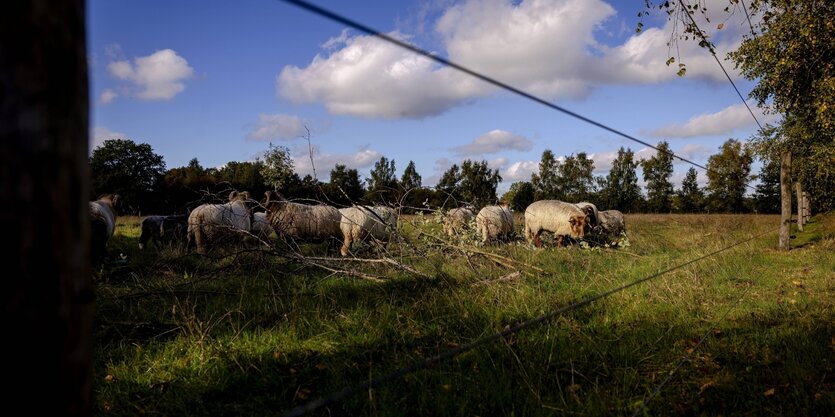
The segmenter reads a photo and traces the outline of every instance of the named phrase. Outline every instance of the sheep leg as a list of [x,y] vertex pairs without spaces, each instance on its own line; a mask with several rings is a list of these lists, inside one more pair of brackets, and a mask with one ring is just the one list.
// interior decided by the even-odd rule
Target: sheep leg
[[533,234],[533,239],[534,245],[538,248],[542,248],[542,244],[540,238],[541,231],[539,231]]

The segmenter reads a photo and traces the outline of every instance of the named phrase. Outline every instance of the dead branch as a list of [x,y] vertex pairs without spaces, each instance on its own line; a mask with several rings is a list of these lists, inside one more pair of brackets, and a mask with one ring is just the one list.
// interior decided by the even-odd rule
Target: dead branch
[[502,282],[514,281],[518,280],[521,276],[521,271],[516,271],[509,274],[503,276],[496,279],[488,279],[475,282],[471,284],[471,287],[475,287],[475,286],[492,284]]

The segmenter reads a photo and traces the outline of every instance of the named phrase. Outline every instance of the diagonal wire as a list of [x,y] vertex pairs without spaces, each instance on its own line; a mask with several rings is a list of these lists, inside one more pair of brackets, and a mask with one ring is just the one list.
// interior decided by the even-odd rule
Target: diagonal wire
[[712,43],[707,40],[703,31],[698,26],[693,16],[685,6],[683,0],[677,0],[683,11],[689,18],[699,36],[707,47],[713,57],[740,98],[761,131],[764,129],[745,99],[737,87],[719,59],[716,54]]
[[597,127],[660,152],[709,172],[715,171],[668,151],[663,150],[651,144],[599,122],[538,97],[507,84],[436,55],[418,47],[410,44],[331,11],[302,0],[281,0],[329,19],[391,43],[442,64],[456,69],[490,84],[506,90]]
[[737,306],[749,291],[752,285],[749,285],[739,297],[712,326],[711,325],[698,342],[687,355],[683,357],[676,367],[669,372],[666,377],[655,389],[650,395],[645,398],[641,406],[632,415],[632,417],[637,417],[648,405],[650,401],[656,397],[667,382],[669,382],[672,377],[690,358],[703,343],[712,331],[714,327],[724,320],[727,315]]
[[342,400],[355,394],[377,387],[384,383],[429,367],[440,362],[536,325],[540,324],[560,315],[588,305],[595,301],[602,299],[629,288],[718,254],[771,233],[780,229],[772,229],[691,260],[659,272],[623,285],[599,294],[593,295],[553,311],[528,320],[513,326],[509,326],[501,331],[459,346],[423,360],[415,362],[390,373],[343,389],[327,396],[293,408],[286,413],[284,417],[297,417]]

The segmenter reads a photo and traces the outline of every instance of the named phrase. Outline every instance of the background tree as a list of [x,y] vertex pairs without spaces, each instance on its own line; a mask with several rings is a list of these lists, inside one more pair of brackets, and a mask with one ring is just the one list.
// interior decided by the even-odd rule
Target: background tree
[[288,148],[284,146],[269,144],[269,148],[264,155],[263,165],[261,167],[261,173],[266,183],[276,191],[280,191],[289,180],[294,171],[294,164]]
[[524,181],[514,182],[510,187],[509,191],[502,196],[502,200],[506,202],[510,205],[511,209],[517,212],[524,212],[528,205],[534,202],[535,192],[533,185],[530,182]]
[[106,141],[100,146],[94,150],[90,160],[90,165],[93,182],[93,192],[90,199],[95,199],[98,195],[108,193],[117,193],[123,198],[125,206],[132,212],[149,211],[148,203],[155,199],[152,193],[165,171],[165,163],[162,156],[155,154],[151,146],[147,144],[137,144],[131,140],[125,139],[112,139]]
[[682,181],[681,188],[676,195],[678,210],[687,213],[695,213],[703,210],[704,198],[704,194],[698,184],[698,173],[694,167],[690,167]]
[[253,197],[260,198],[265,192],[273,187],[267,184],[262,174],[265,165],[259,159],[254,162],[241,162],[231,161],[217,171],[216,178],[219,183],[226,183],[233,189],[241,191],[248,191]]
[[708,207],[711,211],[730,212],[742,212],[744,208],[744,196],[747,185],[750,180],[750,170],[753,159],[751,150],[735,139],[730,139],[721,146],[718,154],[710,156],[707,166],[708,170],[707,174],[708,180],[707,190],[709,194],[708,199]]
[[391,204],[396,203],[398,185],[396,175],[395,160],[389,160],[383,156],[375,163],[368,180],[368,191],[365,198],[369,203],[376,204],[380,203],[387,204]]
[[330,173],[330,182],[324,188],[330,204],[347,207],[360,202],[365,193],[357,169],[348,169],[344,164],[336,164],[334,168]]
[[284,197],[289,200],[307,204],[316,202],[327,201],[327,197],[324,193],[325,185],[321,182],[314,179],[312,175],[308,174],[301,178],[294,172],[288,178],[283,189]]
[[201,166],[197,158],[192,158],[187,166],[175,168],[168,170],[163,177],[161,189],[164,196],[163,199],[165,208],[157,213],[164,214],[184,214],[200,204],[209,202],[213,203],[220,202],[220,198],[213,194],[216,189],[216,178]]
[[764,159],[759,175],[757,177],[759,181],[755,188],[754,201],[754,209],[759,213],[772,214],[780,212],[781,195],[780,194],[780,160],[778,156]]
[[633,212],[639,210],[642,200],[642,196],[636,172],[637,164],[633,159],[634,155],[633,151],[627,147],[626,151],[622,146],[618,152],[617,156],[613,162],[611,170],[607,176],[600,193],[600,200],[604,209],[615,209],[626,212]]
[[443,173],[436,187],[436,194],[434,206],[444,208],[452,208],[461,206],[464,204],[460,188],[461,178],[461,172],[460,168],[457,164],[453,164],[449,169]]
[[593,177],[594,163],[583,151],[574,156],[573,154],[566,156],[564,162],[558,167],[557,188],[559,191],[559,198],[569,202],[589,201],[594,191],[595,182]]
[[490,169],[486,161],[476,162],[468,159],[462,162],[461,171],[461,181],[460,186],[461,194],[464,200],[469,202],[477,208],[496,203],[497,199],[496,189],[498,184],[502,179],[497,169]]
[[543,153],[541,159],[538,172],[532,174],[531,183],[534,188],[536,200],[551,199],[558,199],[562,198],[562,194],[559,188],[559,174],[560,164],[551,150],[547,149]]
[[404,213],[412,213],[416,211],[416,208],[422,208],[428,205],[432,194],[431,190],[422,187],[422,177],[417,171],[414,161],[409,160],[409,163],[404,171],[400,181],[400,202],[403,206]]
[[671,211],[671,204],[674,193],[673,185],[669,180],[673,173],[673,161],[672,152],[666,141],[660,141],[657,146],[658,150],[654,156],[640,162],[642,169],[647,192],[646,205],[646,210],[658,213],[666,213]]

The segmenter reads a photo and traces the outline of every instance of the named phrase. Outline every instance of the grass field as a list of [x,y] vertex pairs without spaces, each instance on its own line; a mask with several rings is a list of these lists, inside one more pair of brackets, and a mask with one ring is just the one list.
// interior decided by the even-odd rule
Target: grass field
[[[779,217],[750,215],[627,215],[628,245],[619,249],[569,247],[536,250],[521,242],[463,250],[469,243],[439,241],[440,227],[429,217],[412,216],[402,219],[403,238],[381,254],[370,249],[359,256],[369,259],[385,256],[391,263],[317,261],[319,266],[264,251],[216,253],[211,258],[186,254],[175,248],[138,252],[139,218],[121,218],[109,249],[112,258],[123,257],[98,273],[95,339],[95,390],[97,415],[281,415],[296,406],[371,379],[541,315],[767,232],[755,239],[432,366],[385,383],[318,410],[312,415],[389,416],[632,415],[680,362],[687,358],[640,415],[790,415],[833,416],[835,405],[835,215],[815,217],[804,233],[796,233],[795,249],[787,253],[776,251]],[[305,254],[325,256],[325,244],[302,247]]]

